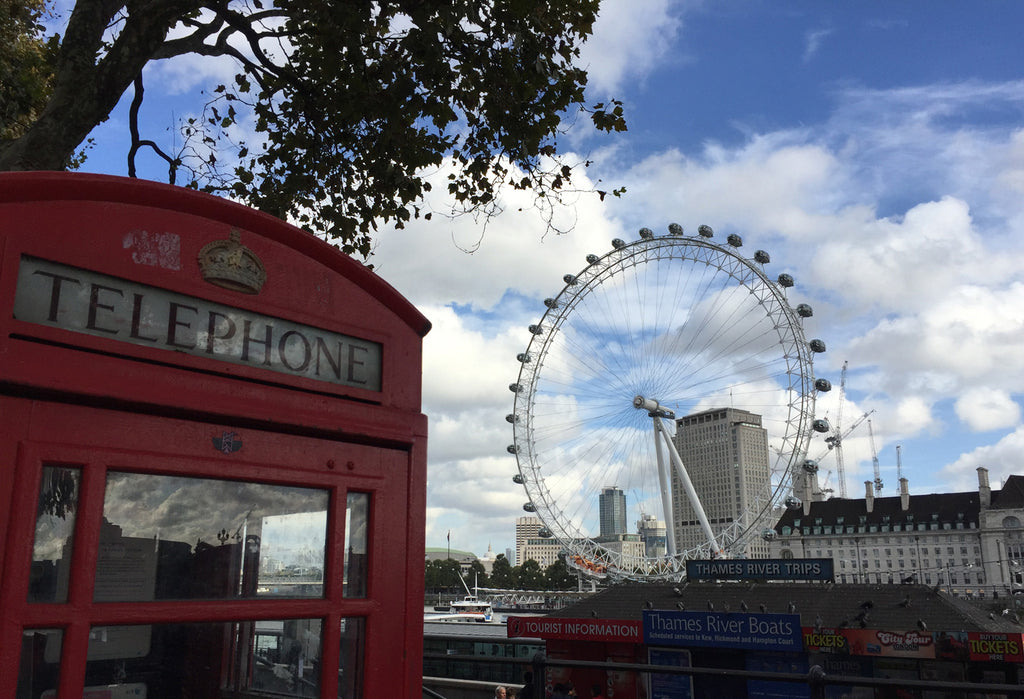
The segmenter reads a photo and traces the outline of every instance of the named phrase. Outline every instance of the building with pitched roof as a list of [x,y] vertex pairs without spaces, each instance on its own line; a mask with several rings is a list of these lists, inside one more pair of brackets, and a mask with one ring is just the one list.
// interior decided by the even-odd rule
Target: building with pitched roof
[[977,491],[911,496],[907,479],[901,479],[899,496],[876,497],[871,480],[865,482],[865,498],[858,499],[834,498],[818,502],[806,497],[799,509],[786,511],[769,534],[770,558],[833,558],[837,583],[888,583],[911,582],[941,586],[960,596],[992,596],[1024,589],[1024,476],[1011,476],[999,491],[990,487],[987,468],[979,467]]

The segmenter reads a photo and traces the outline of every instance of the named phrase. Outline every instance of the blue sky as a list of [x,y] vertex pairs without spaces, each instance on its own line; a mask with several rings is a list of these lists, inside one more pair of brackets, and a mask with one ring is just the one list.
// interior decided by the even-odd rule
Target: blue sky
[[[583,60],[591,68],[590,102],[614,96],[624,101],[630,130],[615,136],[592,133],[581,121],[563,138],[563,145],[595,163],[584,176],[605,186],[628,188],[622,199],[580,196],[556,216],[575,227],[566,235],[547,234],[540,218],[517,193],[504,195],[505,213],[484,228],[470,218],[415,223],[404,231],[382,231],[372,260],[380,274],[419,306],[435,325],[425,342],[424,410],[430,418],[427,545],[444,546],[450,529],[452,547],[482,554],[490,543],[498,553],[514,545],[514,519],[523,514],[524,491],[510,481],[516,462],[504,449],[513,436],[504,416],[512,410],[511,382],[545,297],[560,291],[562,274],[579,271],[587,253],[604,254],[615,236],[633,241],[642,225],[661,233],[673,221],[691,231],[704,222],[723,234],[741,233],[749,248],[770,250],[773,270],[790,272],[798,280],[792,298],[815,306],[807,334],[826,340],[829,350],[815,360],[814,372],[838,384],[841,364],[849,362],[844,423],[869,410],[887,496],[896,493],[895,445],[902,445],[903,470],[913,494],[974,489],[977,465],[990,468],[994,486],[1011,473],[1024,473],[1024,433],[1020,403],[1024,385],[1024,105],[1024,5],[1012,2],[695,2],[607,1]],[[196,90],[233,67],[180,61],[147,69],[147,96],[167,95],[147,104],[145,115],[154,136],[195,107]],[[85,170],[123,174],[123,115],[116,115],[100,131]],[[865,425],[844,442],[849,494],[861,497],[872,466]],[[819,415],[836,415],[835,391],[817,405]],[[437,198],[429,204],[442,213],[447,203]]]

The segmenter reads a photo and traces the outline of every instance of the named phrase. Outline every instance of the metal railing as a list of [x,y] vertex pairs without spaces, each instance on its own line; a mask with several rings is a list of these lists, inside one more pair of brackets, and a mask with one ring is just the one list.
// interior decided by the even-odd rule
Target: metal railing
[[[783,673],[722,668],[685,667],[631,663],[580,661],[547,658],[544,653],[537,653],[528,665],[521,659],[438,654],[424,654],[424,659],[441,659],[471,663],[511,664],[531,668],[540,686],[547,667],[562,667],[626,672],[649,675],[654,674],[722,677],[780,682],[803,683],[808,686],[812,699],[824,698],[826,686],[853,686],[882,689],[895,688],[915,690],[952,691],[960,693],[1014,697],[1024,697],[1024,686],[995,683],[982,683],[940,680],[922,680],[833,675],[829,675],[818,665],[812,666],[807,673]],[[493,689],[501,683],[424,677],[425,684],[432,679],[466,688],[478,688],[491,692],[476,695],[461,693],[460,696],[493,696]],[[447,699],[442,695],[424,686],[424,696],[434,699]]]

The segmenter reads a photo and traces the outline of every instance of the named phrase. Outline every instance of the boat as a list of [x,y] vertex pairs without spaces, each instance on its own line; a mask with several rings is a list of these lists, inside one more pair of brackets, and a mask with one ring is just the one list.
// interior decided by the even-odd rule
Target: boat
[[[467,594],[460,600],[452,601],[446,611],[437,613],[424,613],[424,621],[446,621],[459,622],[472,621],[484,623],[500,623],[499,615],[495,615],[490,602],[479,599],[477,594],[471,593],[464,579],[460,577]],[[476,585],[474,589],[479,590]]]

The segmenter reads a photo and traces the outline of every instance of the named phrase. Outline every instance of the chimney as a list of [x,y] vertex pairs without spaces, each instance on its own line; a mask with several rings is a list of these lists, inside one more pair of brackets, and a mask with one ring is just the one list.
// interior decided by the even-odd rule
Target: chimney
[[901,510],[906,512],[909,508],[909,500],[908,479],[904,478],[899,478]]
[[873,512],[874,499],[873,482],[869,480],[870,481],[865,481],[866,492],[865,497],[866,510],[869,514]]
[[979,495],[980,504],[981,508],[988,508],[991,504],[991,491],[988,474],[988,469],[984,467],[978,467]]

